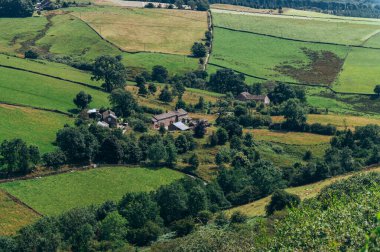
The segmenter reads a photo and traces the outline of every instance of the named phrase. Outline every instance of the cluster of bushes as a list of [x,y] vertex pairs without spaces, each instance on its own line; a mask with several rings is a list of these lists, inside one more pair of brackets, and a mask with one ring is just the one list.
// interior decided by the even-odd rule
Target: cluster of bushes
[[[43,217],[35,223],[20,230],[16,237],[0,237],[0,250],[9,252],[16,251],[108,251],[133,251],[131,244],[141,246],[147,245],[165,233],[169,233],[173,236],[185,236],[199,226],[206,225],[212,217],[213,213],[229,205],[218,185],[213,183],[205,185],[202,181],[186,178],[165,186],[160,187],[156,192],[148,193],[127,193],[117,204],[113,202],[106,202],[98,207],[90,207],[73,209],[57,217]],[[234,214],[233,222],[244,221],[244,216]]]
[[334,125],[330,124],[323,125],[319,123],[307,124],[309,123],[304,123],[298,127],[293,127],[289,125],[286,121],[282,123],[273,123],[269,125],[269,129],[276,130],[285,130],[302,132],[306,132],[323,135],[327,135],[331,136],[336,134],[337,130],[337,129]]
[[0,148],[0,177],[6,177],[18,175],[23,175],[28,173],[32,171],[40,161],[40,153],[38,147],[33,145],[27,145],[23,140],[19,139],[9,140],[5,140],[1,143]]

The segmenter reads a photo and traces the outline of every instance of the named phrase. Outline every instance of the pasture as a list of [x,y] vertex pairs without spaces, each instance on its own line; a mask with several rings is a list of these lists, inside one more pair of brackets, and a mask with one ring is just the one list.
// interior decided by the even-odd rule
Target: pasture
[[377,84],[380,77],[380,68],[379,64],[380,60],[380,50],[376,50],[359,48],[352,48],[349,53],[342,68],[342,70],[333,86],[334,91],[353,93],[363,93],[372,94],[375,86]]
[[75,9],[74,15],[87,23],[103,37],[124,50],[130,52],[156,52],[176,54],[189,55],[190,49],[194,42],[202,40],[205,32],[208,28],[206,12],[169,10],[167,9],[140,9],[109,7],[94,7],[83,9]]
[[94,101],[89,105],[92,107],[108,106],[108,94],[100,91],[68,82],[59,80],[52,78],[39,75],[11,69],[0,68],[0,101],[12,103],[16,103],[44,108],[61,110],[67,112],[76,108],[72,101],[78,92],[83,91],[92,95]]
[[22,51],[27,44],[30,44],[40,31],[44,29],[47,22],[47,18],[33,17],[27,18],[0,18],[0,52],[4,52],[9,53],[16,54],[20,51]]
[[0,187],[18,198],[39,212],[45,215],[56,215],[73,208],[100,204],[108,200],[119,201],[126,192],[149,192],[183,177],[184,175],[178,172],[165,168],[154,170],[154,169],[131,167],[105,167],[82,171],[75,171],[68,173],[58,175],[0,184]]
[[[362,173],[375,172],[380,172],[380,167],[374,167],[376,168],[371,168],[364,171],[357,172],[349,174],[339,176],[328,179],[322,181],[307,185],[285,189],[287,192],[295,194],[299,196],[302,200],[310,198],[317,196],[320,191],[325,187],[335,182],[346,179],[354,175]],[[226,212],[231,215],[235,211],[240,211],[246,214],[251,217],[260,216],[265,216],[265,207],[270,201],[270,196],[266,197],[248,204],[236,207],[231,209]]]
[[55,148],[53,144],[56,136],[56,132],[66,124],[73,124],[74,119],[67,117],[67,116],[45,111],[43,111],[27,108],[4,105],[0,105],[0,113],[2,120],[0,120],[0,142],[4,140],[9,140],[15,138],[21,138],[29,144],[37,145],[42,153],[51,151]]
[[64,64],[56,63],[43,60],[36,60],[24,59],[0,54],[0,64],[6,66],[15,67],[26,70],[49,75],[69,80],[74,81],[80,82],[88,84],[95,86],[101,86],[101,81],[91,80],[91,73],[83,71],[77,69]]
[[218,65],[240,71],[244,73],[266,78],[271,80],[296,82],[318,84],[329,84],[333,82],[339,72],[347,51],[345,47],[340,46],[313,44],[300,42],[290,41],[258,35],[232,31],[219,28],[215,28],[213,51],[210,62]]
[[16,202],[5,193],[4,191],[0,190],[0,236],[5,236],[14,235],[21,228],[33,222],[40,217],[34,212],[20,203]]
[[234,29],[254,32],[288,38],[309,41],[335,43],[347,45],[360,45],[364,43],[372,36],[376,34],[380,31],[380,21],[375,22],[371,20],[367,21],[352,19],[315,19],[307,17],[299,17],[276,15],[265,15],[250,13],[243,14],[239,13],[219,13],[216,9],[213,13],[214,23],[215,25]]

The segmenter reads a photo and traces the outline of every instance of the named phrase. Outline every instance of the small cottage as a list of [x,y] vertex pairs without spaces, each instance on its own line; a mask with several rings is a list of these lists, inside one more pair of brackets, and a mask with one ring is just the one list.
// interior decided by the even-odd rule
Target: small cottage
[[248,92],[241,92],[237,97],[238,100],[246,102],[249,101],[261,102],[262,103],[265,105],[269,105],[270,104],[270,100],[268,96],[264,95],[253,95]]

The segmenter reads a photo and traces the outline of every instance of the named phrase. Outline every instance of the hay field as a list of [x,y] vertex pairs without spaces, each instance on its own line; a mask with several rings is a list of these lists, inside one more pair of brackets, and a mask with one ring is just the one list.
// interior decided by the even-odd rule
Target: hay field
[[[317,196],[320,191],[325,187],[334,183],[335,182],[346,179],[354,175],[362,173],[375,172],[380,172],[380,167],[376,167],[367,170],[353,173],[339,176],[335,177],[311,184],[303,186],[295,187],[286,189],[287,192],[295,194],[299,196],[302,200],[313,197]],[[270,201],[270,196],[266,197],[248,204],[233,208],[227,211],[228,214],[232,214],[235,211],[240,211],[246,214],[251,217],[260,216],[265,216],[265,207]]]
[[194,42],[202,40],[205,32],[208,28],[207,23],[207,12],[184,11],[161,9],[141,9],[119,8],[110,7],[100,8],[88,8],[83,12],[79,9],[73,14],[87,23],[106,39],[126,51],[133,52],[141,51],[148,52],[156,52],[186,55],[190,55],[190,49]]
[[0,105],[0,117],[2,118],[0,121],[0,142],[7,139],[8,140],[15,138],[21,138],[29,144],[37,145],[42,153],[54,150],[53,142],[55,141],[57,131],[62,128],[66,124],[73,124],[74,119],[66,116],[50,112],[26,108],[4,105]]
[[0,101],[12,103],[15,103],[51,109],[56,109],[67,112],[76,109],[72,99],[82,90],[92,95],[94,101],[89,105],[92,107],[108,106],[108,94],[82,86],[68,82],[55,79],[39,75],[11,69],[0,68]]
[[346,47],[338,46],[314,44],[284,40],[270,37],[226,30],[219,28],[215,28],[213,51],[209,62],[218,65],[240,71],[244,73],[266,78],[271,80],[318,84],[327,84],[332,83],[339,72],[342,63],[347,51]]
[[265,141],[274,142],[292,145],[315,145],[320,144],[329,143],[331,136],[326,136],[308,133],[296,132],[274,131],[269,130],[265,129],[244,129],[244,132],[248,132],[252,133],[255,139]]
[[45,215],[55,215],[76,207],[81,207],[96,204],[100,204],[108,200],[112,200],[116,201],[120,200],[125,193],[130,192],[152,191],[160,187],[183,177],[184,175],[178,172],[164,168],[155,170],[151,169],[134,167],[106,167],[83,171],[76,171],[63,174],[28,180],[18,181],[0,184],[0,187],[18,198],[39,212]]
[[12,200],[4,191],[0,190],[0,236],[4,236],[15,235],[18,230],[23,227],[33,222],[39,218],[39,217],[36,213],[24,206]]
[[[307,120],[307,122],[311,124],[314,123],[327,124],[329,123],[335,126],[339,129],[345,129],[346,127],[349,128],[353,129],[358,126],[365,126],[369,124],[375,124],[380,125],[380,119],[378,118],[374,118],[359,116],[355,116],[335,114],[326,114],[328,115],[322,114],[319,115],[315,114],[309,114]],[[279,122],[283,121],[283,117],[281,116],[273,116],[272,118],[273,122]]]

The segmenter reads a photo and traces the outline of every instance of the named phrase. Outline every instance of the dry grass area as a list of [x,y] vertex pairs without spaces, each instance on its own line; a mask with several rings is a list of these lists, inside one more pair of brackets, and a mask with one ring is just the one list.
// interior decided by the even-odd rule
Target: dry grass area
[[194,42],[203,40],[205,31],[208,29],[207,18],[207,12],[190,11],[184,10],[151,9],[104,7],[105,8],[95,7],[83,12],[74,12],[73,14],[87,23],[102,36],[124,50],[130,52],[140,52],[138,51],[169,53],[174,54],[189,55],[191,47]]
[[39,218],[37,214],[32,211],[24,206],[12,200],[5,192],[0,190],[0,236],[13,235],[21,228],[33,222]]
[[[216,9],[232,11],[243,12],[253,13],[266,14],[278,14],[278,12],[277,10],[269,9],[257,9],[243,6],[224,4],[212,4],[211,7],[212,9]],[[286,9],[284,7],[284,13]]]
[[[363,171],[348,174],[335,177],[318,182],[311,184],[303,186],[295,187],[286,189],[287,192],[295,194],[299,196],[303,200],[309,198],[315,197],[323,188],[337,181],[341,180],[346,179],[354,175],[361,173],[376,172],[380,172],[380,167],[376,167]],[[258,216],[265,216],[265,207],[270,201],[270,196],[264,198],[254,202],[241,206],[233,208],[227,211],[229,214],[237,210],[241,211],[251,217]]]
[[281,143],[285,144],[298,145],[313,145],[327,143],[330,141],[331,137],[329,136],[320,135],[308,133],[296,132],[274,131],[269,130],[265,129],[244,129],[244,132],[251,132],[255,139],[265,141]]
[[[370,124],[375,124],[380,125],[380,119],[378,118],[373,118],[357,116],[352,116],[333,114],[324,115],[324,114],[319,115],[311,114],[312,115],[308,115],[308,119],[307,122],[311,124],[314,123],[328,124],[329,123],[337,127],[338,129],[342,130],[346,128],[354,129],[355,127],[360,126],[364,126]],[[283,116],[273,116],[272,119],[273,122],[280,122],[284,120]]]

